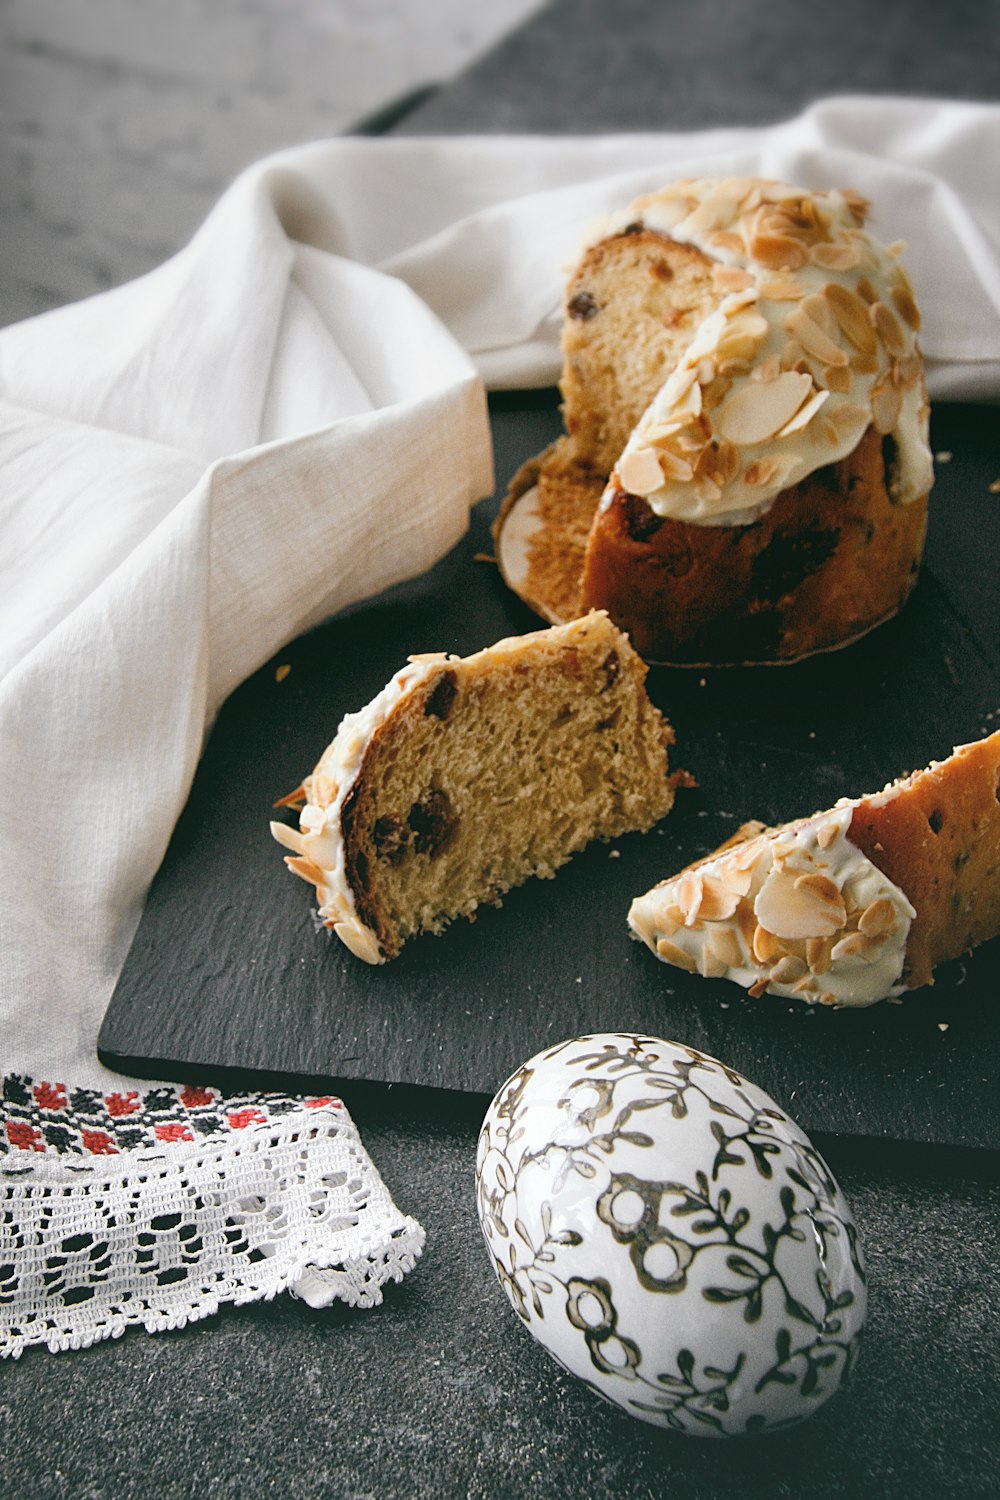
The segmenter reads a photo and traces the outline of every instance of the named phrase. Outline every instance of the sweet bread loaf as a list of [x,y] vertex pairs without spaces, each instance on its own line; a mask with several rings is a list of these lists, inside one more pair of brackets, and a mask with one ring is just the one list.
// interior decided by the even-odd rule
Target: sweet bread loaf
[[374,964],[396,956],[405,940],[420,931],[438,932],[453,918],[473,915],[480,904],[499,904],[503,893],[533,875],[547,876],[589,842],[649,828],[669,811],[675,794],[666,759],[673,731],[645,694],[646,666],[606,615],[596,612],[566,625],[508,639],[465,659],[441,654],[413,657],[366,709],[345,717],[334,740],[300,790],[299,830],[272,822],[273,836],[290,851],[288,867],[316,887],[320,917],[359,958]]
[[556,620],[590,607],[606,608],[647,659],[685,664],[786,661],[849,642],[898,610],[915,581],[922,553],[932,469],[917,306],[896,246],[884,249],[862,229],[866,205],[851,193],[819,193],[747,178],[683,182],[641,199],[602,225],[569,278],[565,298],[563,392],[566,435],[516,476],[495,528],[498,557],[506,581],[545,618]]
[[948,759],[890,784],[879,794],[839,802],[834,809],[773,829],[750,823],[718,850],[635,900],[629,910],[629,927],[660,959],[693,973],[734,980],[757,995],[767,992],[834,1006],[865,1006],[932,982],[933,968],[1000,933],[1000,730],[985,739],[956,749]]

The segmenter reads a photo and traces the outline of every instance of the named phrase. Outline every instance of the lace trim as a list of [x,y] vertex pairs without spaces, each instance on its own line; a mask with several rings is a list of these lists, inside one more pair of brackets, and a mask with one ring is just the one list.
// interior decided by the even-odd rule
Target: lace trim
[[297,1100],[271,1093],[224,1099],[214,1089],[168,1089],[104,1096],[17,1077],[5,1079],[0,1114],[0,1355],[17,1358],[29,1345],[44,1344],[52,1351],[84,1347],[138,1324],[152,1332],[208,1317],[224,1304],[269,1299],[285,1289],[317,1308],[339,1299],[356,1306],[378,1305],[386,1281],[400,1281],[421,1254],[425,1234],[417,1222],[397,1211],[341,1101],[331,1096]]

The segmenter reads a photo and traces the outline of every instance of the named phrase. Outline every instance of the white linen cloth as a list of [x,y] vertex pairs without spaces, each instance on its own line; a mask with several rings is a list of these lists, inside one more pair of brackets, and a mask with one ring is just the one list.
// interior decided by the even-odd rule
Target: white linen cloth
[[[0,332],[0,1071],[41,1085],[0,1147],[0,1190],[31,1196],[26,1183],[66,1182],[66,1151],[53,1146],[53,1079],[99,1103],[130,1091],[95,1060],[96,1032],[215,714],[229,692],[298,633],[340,609],[425,569],[461,537],[471,504],[493,488],[483,388],[548,385],[558,378],[561,275],[590,219],[678,176],[765,174],[811,187],[849,185],[873,200],[872,231],[909,244],[905,258],[924,313],[923,339],[932,398],[1000,399],[1000,107],[942,102],[843,98],[820,103],[773,128],[587,138],[339,139],[282,152],[241,175],[185,250],[137,282]],[[378,1233],[339,1246],[304,1240],[264,1290],[216,1267],[230,1301],[306,1284],[304,1268],[381,1250],[388,1235],[408,1241],[390,1274],[402,1274],[419,1250],[419,1228],[397,1212],[365,1156]],[[28,1338],[60,1345],[119,1330],[62,1310],[58,1329],[38,1313]],[[147,1305],[121,1323],[197,1316],[198,1290],[183,1311]],[[100,1166],[125,1174],[128,1143]],[[270,1117],[239,1129],[274,1130]]]

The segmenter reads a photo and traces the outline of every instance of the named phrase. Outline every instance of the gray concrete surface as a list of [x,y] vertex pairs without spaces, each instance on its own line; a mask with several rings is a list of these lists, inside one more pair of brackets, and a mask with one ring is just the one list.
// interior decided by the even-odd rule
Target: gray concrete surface
[[542,0],[493,0],[486,6],[459,0],[0,0],[0,326],[127,280],[159,263],[190,236],[231,178],[250,161],[281,147],[335,134],[422,85],[446,82],[538,7]]

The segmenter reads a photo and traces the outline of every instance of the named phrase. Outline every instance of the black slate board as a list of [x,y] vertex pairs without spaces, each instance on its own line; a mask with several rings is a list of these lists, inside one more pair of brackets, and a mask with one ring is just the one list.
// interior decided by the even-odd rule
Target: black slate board
[[[941,969],[935,987],[865,1012],[823,1012],[780,999],[752,1000],[733,984],[705,981],[659,964],[627,935],[624,918],[630,898],[721,841],[749,816],[779,822],[868,790],[1000,725],[1000,621],[996,607],[1000,501],[988,490],[996,469],[991,410],[952,406],[934,413],[934,446],[956,456],[939,467],[925,570],[903,615],[847,650],[781,669],[651,670],[648,687],[678,732],[673,761],[699,778],[656,831],[589,848],[550,882],[534,881],[441,937],[416,940],[390,965],[370,970],[314,924],[308,886],[290,878],[266,829],[273,801],[311,769],[343,714],[366,703],[410,652],[439,649],[464,653],[539,624],[476,554],[492,550],[488,530],[497,501],[477,506],[469,536],[433,571],[297,640],[233,694],[218,719],[104,1022],[99,1048],[103,1060],[130,1073],[185,1078],[222,1068],[302,1080],[371,1080],[491,1094],[520,1062],[555,1039],[596,1029],[638,1029],[672,1037],[719,1055],[774,1094],[809,1130],[955,1145],[1000,1147],[1000,1101],[993,1074],[1000,1038],[1000,944]],[[553,392],[492,399],[499,489],[523,458],[540,449],[560,425]],[[279,684],[276,665],[292,667]]]

